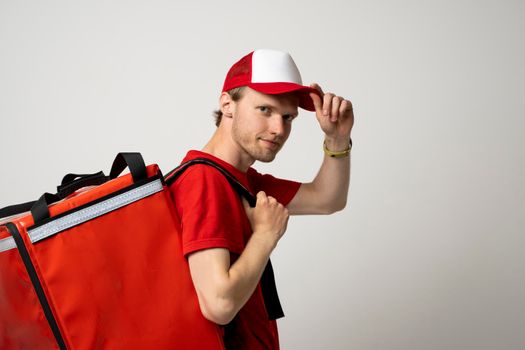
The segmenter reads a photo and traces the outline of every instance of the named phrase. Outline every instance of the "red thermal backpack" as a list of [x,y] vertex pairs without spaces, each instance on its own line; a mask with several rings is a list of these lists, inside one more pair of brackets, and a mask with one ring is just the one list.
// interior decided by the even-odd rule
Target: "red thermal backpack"
[[[214,167],[224,175],[239,194],[255,205],[255,197],[223,168],[208,159],[196,159],[182,164],[164,177],[156,164],[145,166],[140,153],[118,153],[108,177],[101,172],[87,175],[67,174],[55,194],[46,193],[36,201],[8,207],[0,210],[0,349],[10,350],[27,349],[90,349],[224,349],[221,328],[203,317],[191,278],[187,261],[182,252],[180,223],[175,211],[169,187],[192,164],[206,164]],[[272,268],[269,262],[261,281],[265,303],[269,317],[274,319],[283,316],[276,291]],[[130,173],[118,176],[128,166]]]

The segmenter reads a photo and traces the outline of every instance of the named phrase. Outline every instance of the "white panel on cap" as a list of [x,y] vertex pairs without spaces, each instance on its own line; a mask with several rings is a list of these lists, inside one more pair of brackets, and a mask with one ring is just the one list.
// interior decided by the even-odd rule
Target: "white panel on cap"
[[252,83],[284,82],[296,83],[302,85],[302,81],[299,70],[292,58],[288,53],[274,50],[255,50],[252,56]]

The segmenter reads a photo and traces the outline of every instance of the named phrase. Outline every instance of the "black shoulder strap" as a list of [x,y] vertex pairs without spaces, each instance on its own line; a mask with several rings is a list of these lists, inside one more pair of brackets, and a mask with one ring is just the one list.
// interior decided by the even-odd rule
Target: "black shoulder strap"
[[[165,181],[167,186],[171,186],[182,173],[191,166],[197,164],[203,164],[208,165],[216,169],[223,174],[235,190],[243,197],[247,200],[251,207],[255,207],[256,201],[256,197],[227,170],[212,160],[205,158],[195,158],[180,165],[165,176]],[[273,269],[271,262],[269,259],[261,278],[261,286],[266,309],[270,320],[275,320],[284,317],[284,313],[278,296]]]

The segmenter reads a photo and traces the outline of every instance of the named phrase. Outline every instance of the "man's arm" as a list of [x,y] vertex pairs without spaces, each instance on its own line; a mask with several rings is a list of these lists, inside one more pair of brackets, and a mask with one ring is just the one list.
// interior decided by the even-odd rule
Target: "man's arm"
[[[297,193],[287,207],[291,215],[308,214],[329,214],[343,209],[346,205],[349,187],[350,173],[350,153],[346,157],[336,158],[325,155],[320,170],[312,182],[302,184]],[[350,101],[330,93],[324,94],[318,84],[312,84],[311,86],[318,89],[323,97],[321,98],[315,94],[310,94],[316,109],[316,116],[321,128],[325,134],[325,147],[332,152],[343,151],[349,148],[350,136],[354,121],[353,109]]]
[[251,224],[253,233],[244,250],[235,263],[230,266],[230,252],[223,248],[215,248],[198,251],[189,255],[188,261],[192,278],[197,294],[201,311],[205,318],[218,324],[228,324],[252,295],[260,279],[271,253],[286,230],[289,215],[288,210],[271,197],[267,197],[264,192],[259,192],[257,196],[257,205],[252,210],[245,201],[245,209]]

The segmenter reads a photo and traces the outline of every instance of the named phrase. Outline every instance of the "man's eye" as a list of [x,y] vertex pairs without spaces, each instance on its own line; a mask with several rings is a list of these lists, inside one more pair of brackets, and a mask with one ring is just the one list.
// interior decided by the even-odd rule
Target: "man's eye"
[[259,106],[258,108],[261,112],[265,113],[269,112],[269,108],[265,106]]
[[284,115],[283,118],[286,122],[292,122],[295,118],[295,116],[291,115]]

